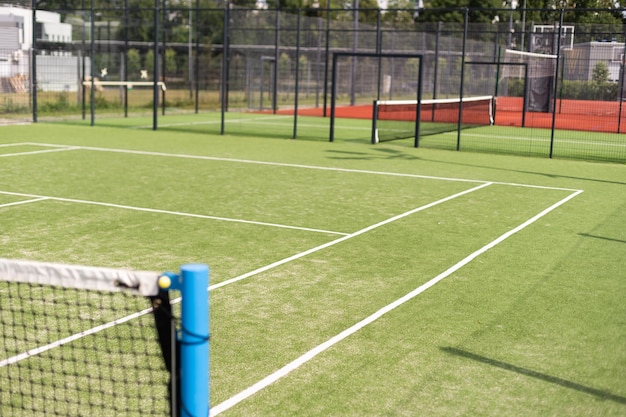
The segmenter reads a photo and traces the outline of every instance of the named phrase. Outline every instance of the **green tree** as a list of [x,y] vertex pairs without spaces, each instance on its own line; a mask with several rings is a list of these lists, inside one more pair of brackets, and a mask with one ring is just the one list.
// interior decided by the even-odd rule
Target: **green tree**
[[139,50],[132,48],[127,51],[127,71],[130,79],[134,79],[138,77],[142,68],[141,63],[141,59],[140,55]]
[[413,0],[388,0],[387,4],[388,8],[382,15],[382,21],[388,23],[393,23],[394,26],[403,26],[412,23],[419,14],[415,8]]
[[176,53],[176,51],[172,49],[167,49],[165,52],[165,70],[168,75],[175,74],[177,70]]
[[[618,8],[612,0],[578,0],[573,4],[573,9],[565,14],[567,23],[600,24],[605,25],[618,24],[622,23],[623,16],[621,15],[622,9]],[[604,9],[604,11],[594,10],[584,10],[587,9]]]
[[594,67],[592,73],[592,79],[594,83],[600,84],[605,83],[609,81],[609,71],[606,63],[600,60]]

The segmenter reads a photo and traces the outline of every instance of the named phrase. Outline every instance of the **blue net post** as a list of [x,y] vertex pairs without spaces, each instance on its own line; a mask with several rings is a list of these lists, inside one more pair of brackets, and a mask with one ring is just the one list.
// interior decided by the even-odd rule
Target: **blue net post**
[[181,278],[180,287],[182,299],[181,304],[180,356],[181,388],[181,406],[180,415],[186,417],[206,417],[209,413],[209,294],[208,290],[209,280],[209,269],[207,265],[201,264],[189,264],[181,266]]

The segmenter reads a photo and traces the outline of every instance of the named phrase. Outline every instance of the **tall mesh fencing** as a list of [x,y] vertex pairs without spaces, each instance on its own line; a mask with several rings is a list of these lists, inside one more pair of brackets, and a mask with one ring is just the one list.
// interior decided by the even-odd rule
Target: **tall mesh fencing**
[[[496,97],[496,126],[525,127],[516,144],[483,137],[483,149],[506,153],[621,161],[626,160],[623,134],[626,128],[624,60],[626,53],[623,24],[577,24],[588,10],[434,9],[419,10],[337,9],[311,8],[299,9],[244,8],[219,4],[212,8],[163,3],[155,9],[137,7],[130,2],[128,7],[40,11],[56,18],[57,29],[42,22],[36,24],[35,43],[29,40],[29,10],[22,8],[22,29],[19,22],[2,28],[7,35],[0,44],[0,119],[22,121],[45,117],[95,118],[148,116],[157,112],[161,116],[219,111],[224,118],[179,129],[210,133],[264,134],[275,137],[327,140],[327,128],[295,129],[300,115],[328,116],[330,93],[335,87],[338,105],[349,107],[368,103],[372,95],[382,99],[399,99],[418,87],[402,79],[408,69],[392,66],[380,69],[375,65],[346,63],[335,84],[331,85],[330,63],[335,52],[408,53],[424,55],[423,99],[439,99],[488,95]],[[546,78],[542,84],[523,78],[531,74],[528,68],[517,65],[507,50],[559,56],[552,64],[555,76]],[[461,141],[436,145],[445,148],[474,149],[469,132]],[[151,81],[162,82],[167,88],[156,93]],[[36,60],[30,58],[34,49]]]

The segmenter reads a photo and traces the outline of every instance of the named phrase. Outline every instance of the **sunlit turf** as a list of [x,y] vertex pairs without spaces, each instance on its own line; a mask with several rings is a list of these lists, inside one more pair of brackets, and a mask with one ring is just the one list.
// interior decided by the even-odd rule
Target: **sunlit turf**
[[[472,260],[433,287],[382,316],[267,387],[225,411],[224,416],[381,416],[624,415],[626,411],[625,290],[626,228],[622,219],[626,204],[626,167],[622,165],[412,148],[410,141],[369,145],[356,128],[332,144],[325,140],[292,140],[287,137],[293,120],[273,139],[270,132],[283,118],[269,116],[270,123],[234,122],[231,133],[219,136],[219,116],[214,125],[188,124],[198,116],[163,116],[158,132],[151,131],[151,121],[101,119],[91,128],[87,122],[1,127],[0,136],[0,145],[0,202],[2,257],[169,271],[186,262],[208,262],[214,284],[261,269],[265,270],[211,292],[211,403],[216,406],[415,289],[558,202],[582,190],[578,195]],[[490,133],[494,142],[509,131],[493,127],[463,131],[468,145],[474,134]],[[325,245],[330,245],[267,270],[263,267]],[[394,217],[464,192],[459,196],[390,222]],[[542,148],[548,135],[533,129],[532,137]],[[323,119],[302,118],[299,129]],[[14,206],[8,204],[39,198],[46,199]],[[440,138],[455,145],[455,135]],[[355,123],[367,132],[367,122]]]

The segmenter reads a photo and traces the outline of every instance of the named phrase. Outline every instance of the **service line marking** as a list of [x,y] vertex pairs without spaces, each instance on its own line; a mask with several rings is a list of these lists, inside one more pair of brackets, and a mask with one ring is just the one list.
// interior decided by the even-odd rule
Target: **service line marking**
[[0,191],[0,194],[34,198],[30,202],[45,200],[49,200],[101,206],[152,213],[173,215],[186,217],[206,219],[247,224],[297,230],[311,232],[346,236],[348,233],[311,228],[271,223],[231,218],[182,212],[141,207],[94,201],[59,197],[20,193],[5,191]]
[[467,256],[446,270],[422,285],[393,302],[385,306],[374,313],[310,350],[278,370],[230,398],[210,409],[210,417],[216,416],[238,404],[277,381],[311,360],[321,353],[355,333],[400,306],[406,303],[463,267],[482,254],[486,252],[516,233],[520,231],[584,191],[580,190],[573,193],[516,227],[510,230],[476,251]]

